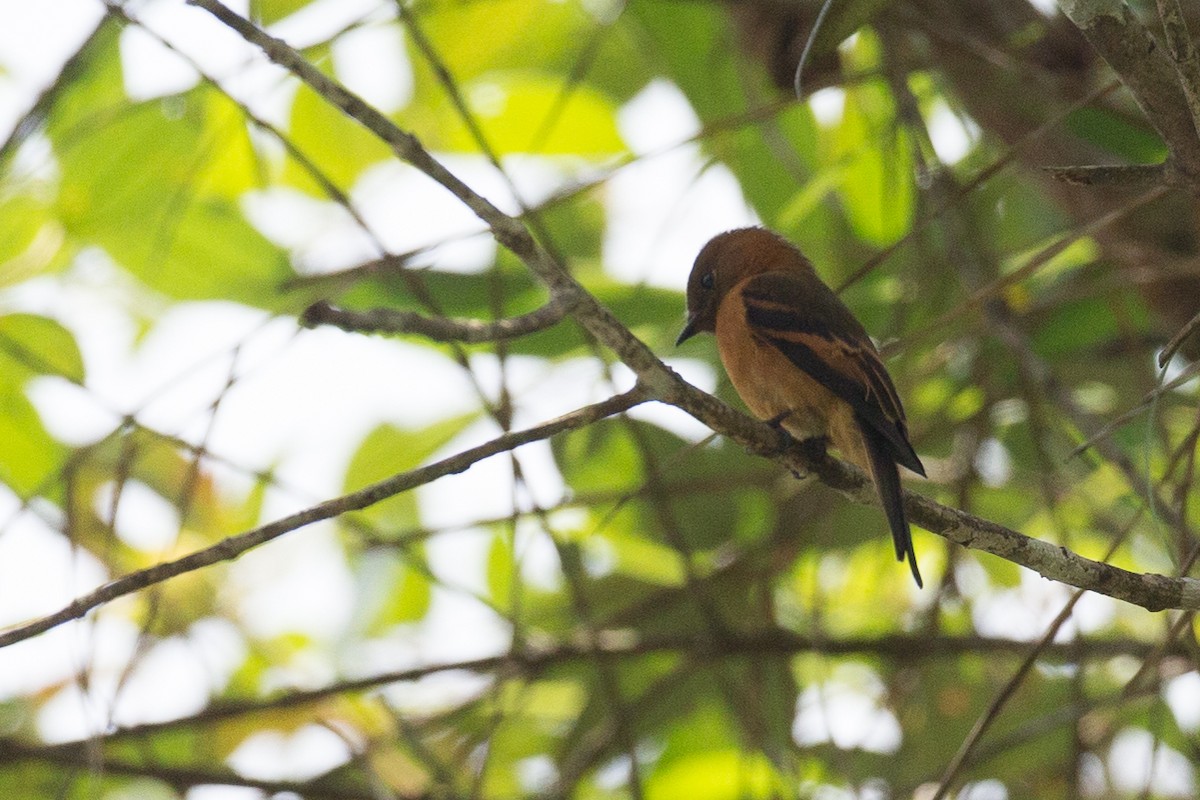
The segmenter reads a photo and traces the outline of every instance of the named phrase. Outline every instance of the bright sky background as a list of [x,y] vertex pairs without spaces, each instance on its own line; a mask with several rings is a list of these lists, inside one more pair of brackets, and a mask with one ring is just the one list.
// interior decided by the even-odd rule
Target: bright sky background
[[[364,434],[383,421],[416,427],[474,407],[461,371],[424,347],[330,330],[299,331],[294,323],[231,304],[195,303],[169,309],[135,348],[136,324],[115,301],[122,276],[101,254],[92,252],[63,275],[0,294],[0,312],[22,310],[51,315],[76,333],[88,370],[87,392],[49,378],[37,384],[34,399],[51,431],[69,442],[88,443],[114,429],[123,413],[198,442],[208,422],[208,407],[234,369],[241,379],[224,399],[208,448],[233,467],[212,466],[227,486],[240,491],[251,485],[247,472],[272,467],[283,489],[270,492],[265,514],[268,520],[338,494],[347,461]],[[240,661],[245,642],[233,627],[210,621],[152,653],[116,698],[113,689],[136,644],[137,629],[117,614],[100,614],[95,623],[68,625],[0,652],[0,699],[38,690],[93,664],[91,692],[63,691],[37,721],[47,739],[74,739],[116,724],[162,720],[197,711]],[[667,84],[654,84],[629,103],[620,115],[620,132],[636,154],[654,154],[620,171],[608,184],[609,217],[604,252],[606,267],[622,279],[681,289],[698,248],[716,232],[756,222],[733,179],[721,166],[704,168],[698,147],[684,143],[699,127],[683,95]],[[248,589],[239,612],[253,636],[298,631],[320,639],[334,636],[351,612],[350,577],[330,529],[317,525],[290,534],[236,561],[232,582]],[[108,578],[95,561],[77,552],[37,513],[18,513],[15,497],[0,491],[0,626],[51,612]],[[294,663],[278,668],[279,686],[317,686],[344,672],[368,673],[495,654],[508,649],[507,631],[466,592],[438,591],[430,618],[387,646],[341,654],[342,663]],[[0,1],[0,136],[6,134],[101,14],[98,0]],[[380,239],[397,251],[480,230],[479,222],[447,194],[400,166],[374,168],[353,187]],[[244,69],[247,48],[204,13],[173,0],[139,5],[138,15],[266,117],[284,124],[288,98],[271,69]],[[247,198],[251,219],[310,270],[336,269],[372,256],[369,242],[331,205],[283,192]],[[795,735],[800,742],[832,740],[887,752],[898,746],[899,725],[871,694],[847,689],[802,699]],[[516,427],[534,424],[606,395],[596,365],[584,359],[551,369],[532,359],[513,359],[510,376],[519,407]],[[419,490],[425,524],[445,526],[508,513],[512,486],[506,461],[498,458]],[[384,110],[404,104],[410,69],[395,37],[366,30],[332,51],[338,77]],[[289,737],[263,733],[236,751],[230,763],[254,778],[303,778],[347,758],[345,744],[315,725]],[[1066,595],[1062,587],[1032,578],[978,606],[984,633],[1037,637]],[[152,97],[186,88],[197,75],[143,32],[129,28],[121,41],[131,96]],[[145,487],[130,486],[123,496],[119,528],[128,542],[153,553],[171,549],[178,524],[174,511]],[[468,531],[434,538],[429,563],[446,586],[483,590],[486,537]],[[272,30],[297,45],[313,40],[374,8],[369,0],[325,0]],[[506,166],[528,202],[540,200],[569,176],[543,159],[510,159]],[[441,675],[389,691],[405,707],[427,708],[476,685],[464,676]],[[458,156],[444,159],[466,181],[509,209],[515,207],[499,177],[479,159]],[[495,243],[478,235],[437,250],[439,267],[477,270],[491,259]],[[543,504],[556,500],[561,485],[544,443],[519,451]],[[542,539],[528,536],[525,566],[530,581],[554,582],[558,570],[553,550]],[[940,153],[949,161],[965,153],[969,136],[948,111],[933,120]],[[698,439],[707,431],[679,411],[644,406],[635,413]],[[1088,595],[1074,616],[1079,630],[1099,627],[1112,615],[1112,600]],[[713,389],[717,377],[696,362],[672,357],[670,363],[701,388]],[[1167,696],[1199,708],[1200,678],[1189,674]],[[840,92],[826,90],[812,100],[821,119],[840,115]],[[488,439],[496,431],[482,423],[451,444],[449,452]],[[1152,742],[1121,740],[1113,746],[1148,765]],[[46,153],[35,146],[22,153],[14,169],[45,168]],[[240,790],[209,789],[190,792],[192,800],[242,798]],[[482,359],[478,370],[495,383],[495,365]],[[970,559],[961,580],[970,583]]]

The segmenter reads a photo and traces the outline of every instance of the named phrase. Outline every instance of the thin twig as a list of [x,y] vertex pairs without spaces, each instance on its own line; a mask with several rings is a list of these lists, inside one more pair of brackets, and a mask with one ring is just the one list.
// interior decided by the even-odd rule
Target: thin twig
[[1181,330],[1174,335],[1159,355],[1157,360],[1160,368],[1165,367],[1181,346],[1185,340],[1200,328],[1200,312],[1198,312],[1189,322],[1185,324]]

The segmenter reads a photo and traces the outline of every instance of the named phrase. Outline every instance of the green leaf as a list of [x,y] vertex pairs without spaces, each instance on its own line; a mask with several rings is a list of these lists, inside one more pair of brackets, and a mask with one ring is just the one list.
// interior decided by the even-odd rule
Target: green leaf
[[894,118],[892,99],[881,82],[869,82],[847,90],[842,120],[837,132],[835,152],[845,164],[840,192],[851,225],[858,237],[873,245],[882,247],[892,244],[907,232],[915,209],[915,191],[910,141],[907,133],[898,127]]
[[678,759],[659,767],[647,782],[646,793],[647,800],[666,800],[670,798],[690,798],[694,800],[754,800],[785,796],[790,792],[786,782],[773,768],[763,755],[737,748],[731,748]]
[[[421,11],[419,21],[422,31],[456,81],[467,82],[490,71],[526,68],[561,72],[565,78],[579,57],[582,37],[594,29],[595,21],[577,2],[546,3],[541,0],[490,0],[486,3],[439,3]],[[433,90],[438,84],[423,53],[410,41],[410,55],[417,73],[418,92]],[[480,35],[464,35],[464,31]],[[423,91],[420,85],[428,81]]]
[[[478,417],[473,413],[449,419],[418,429],[405,429],[389,424],[380,425],[366,436],[353,456],[346,473],[344,491],[349,492],[356,491],[385,478],[417,467],[461,432]],[[406,492],[377,503],[357,513],[365,517],[371,523],[385,529],[408,528],[418,524],[417,501],[414,493]]]
[[1168,152],[1162,141],[1148,126],[1133,124],[1126,115],[1111,110],[1089,106],[1073,111],[1067,118],[1065,124],[1070,131],[1086,141],[1133,164],[1150,164],[1161,163],[1167,156]]
[[356,628],[371,636],[380,636],[398,624],[416,622],[424,618],[430,608],[432,597],[430,580],[426,574],[404,562],[409,555],[400,556],[393,552],[376,549],[360,554],[355,563],[355,584],[357,591]]
[[250,16],[261,25],[269,25],[280,20],[309,5],[312,0],[252,0],[250,7]]
[[61,230],[50,214],[46,203],[27,194],[19,194],[0,200],[0,287],[14,284],[48,270],[60,260],[63,241]]
[[0,393],[0,449],[0,480],[21,497],[28,497],[36,492],[45,490],[47,480],[57,472],[67,455],[67,449],[49,435],[34,407],[23,394],[5,387]]
[[48,375],[62,377],[78,384],[84,381],[84,365],[80,351],[73,335],[56,321],[42,316],[18,313],[0,316],[0,380],[6,390],[22,383],[34,375]]
[[[76,96],[61,115],[56,109],[48,132],[59,157],[62,176],[55,211],[77,246],[98,245],[145,284],[175,299],[228,299],[273,310],[288,309],[290,304],[279,287],[293,275],[286,255],[252,227],[239,208],[241,194],[257,184],[256,158],[250,146],[245,122],[230,99],[203,86],[180,96],[129,106],[95,108],[89,117]],[[77,94],[87,98],[96,90],[81,84]],[[107,103],[111,99],[107,91],[94,100]]]
[[551,443],[556,462],[565,482],[577,493],[634,491],[644,482],[644,468],[635,443],[621,421],[606,420],[554,438]]
[[[655,550],[662,546],[659,518],[647,505],[652,502],[665,503],[676,528],[681,531],[691,549],[708,549],[739,538],[753,539],[764,534],[771,515],[764,513],[739,513],[760,504],[748,499],[752,506],[738,507],[743,494],[730,487],[719,493],[704,489],[746,475],[745,493],[752,495],[758,467],[761,462],[730,446],[698,448],[657,426],[633,420],[606,420],[553,439],[551,447],[564,480],[576,493],[632,494],[624,508],[612,516],[606,515],[605,535],[610,535],[617,560],[649,580],[673,580],[678,573],[671,548],[665,553]],[[646,482],[646,463],[669,464],[669,469],[660,468],[664,485],[697,488],[692,490],[677,489],[668,496],[654,496],[633,501],[632,493],[640,491]],[[636,513],[637,518],[626,519],[625,514]],[[770,470],[764,464],[761,475]]]
[[[616,106],[602,94],[585,85],[575,86],[564,97],[561,77],[532,71],[502,73],[491,73],[464,86],[464,95],[469,99],[474,117],[487,143],[497,154],[528,153],[598,157],[621,153],[626,149],[616,126]],[[475,152],[480,149],[457,110],[447,99],[437,106],[430,133],[424,138],[427,145],[439,149]],[[544,128],[546,121],[553,114],[556,121],[552,127]]]
[[[291,108],[289,131],[292,142],[332,184],[347,192],[364,169],[391,157],[391,149],[370,131],[319,96],[305,84],[297,92]],[[289,184],[320,197],[328,196],[307,170],[292,158],[287,158],[282,179]]]
[[817,126],[807,106],[797,105],[764,121],[731,126],[727,122],[752,110],[750,98],[774,96],[762,71],[738,62],[738,44],[726,10],[711,4],[637,2],[628,4],[623,19],[641,26],[646,45],[657,57],[655,64],[686,96],[702,122],[720,124],[717,129],[703,140],[703,147],[733,172],[745,197],[768,225],[776,225],[779,214],[785,209],[795,193],[798,175],[816,161]]

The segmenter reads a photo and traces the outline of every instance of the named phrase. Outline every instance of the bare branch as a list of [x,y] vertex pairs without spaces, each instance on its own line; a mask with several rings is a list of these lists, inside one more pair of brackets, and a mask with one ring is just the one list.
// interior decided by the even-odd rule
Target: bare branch
[[536,310],[526,314],[489,323],[477,320],[429,317],[417,313],[386,308],[377,308],[366,311],[357,311],[338,308],[322,300],[311,305],[300,316],[300,324],[308,328],[329,324],[350,332],[397,334],[420,334],[436,341],[449,342],[478,343],[499,341],[517,338],[547,329],[557,324],[571,310],[571,304],[556,298]]
[[1059,7],[1120,77],[1163,140],[1175,165],[1194,183],[1200,178],[1200,138],[1175,69],[1154,37],[1123,0],[1064,0]]
[[[196,767],[163,763],[150,759],[132,760],[106,757],[101,765],[104,773],[129,777],[152,778],[167,784],[181,793],[198,786],[225,785],[258,790],[269,796],[291,795],[318,800],[379,800],[378,791],[349,786],[333,786],[318,778],[302,781],[272,781],[245,777],[230,769],[210,766]],[[18,764],[24,762],[39,762],[57,767],[65,774],[78,771],[91,772],[97,768],[93,741],[75,742],[65,746],[39,747],[7,739],[0,750],[0,764]],[[406,795],[406,800],[421,800],[434,796],[429,794]],[[439,800],[448,797],[444,794],[438,793]]]
[[349,512],[359,510],[447,475],[463,472],[475,463],[491,456],[513,450],[525,444],[546,439],[558,433],[583,427],[603,418],[625,411],[649,399],[639,387],[630,391],[582,408],[533,428],[506,434],[432,464],[395,475],[359,490],[316,505],[268,524],[222,540],[216,544],[178,559],[124,575],[80,597],[57,612],[0,633],[0,648],[29,638],[69,621],[80,618],[93,609],[113,600],[182,574],[236,558],[249,550],[299,528]]
[[1172,185],[1172,181],[1182,183],[1174,174],[1163,165],[1109,165],[1087,166],[1062,166],[1042,167],[1043,171],[1055,179],[1070,184],[1086,186],[1115,186],[1127,188],[1141,188],[1162,185]]
[[1158,8],[1164,31],[1164,36],[1182,88],[1187,99],[1196,131],[1200,136],[1200,58],[1189,30],[1178,0],[1158,0]]
[[[1148,393],[1135,405],[1109,422],[1078,445],[1068,454],[1067,459],[1074,458],[1090,448],[1101,439],[1106,438],[1153,404],[1163,395],[1174,390],[1194,377],[1200,370],[1200,362],[1193,362],[1183,369],[1178,376]],[[1192,321],[1200,324],[1200,314]]]
[[1171,359],[1182,345],[1184,341],[1200,328],[1200,312],[1199,312],[1175,334],[1168,343],[1158,357],[1158,363],[1160,368],[1165,366]]
[[[442,672],[467,672],[483,675],[513,674],[532,681],[557,666],[595,658],[598,653],[617,659],[676,652],[698,661],[717,661],[728,658],[813,654],[836,657],[864,657],[885,659],[903,665],[963,655],[1015,658],[1029,655],[1032,646],[1029,641],[967,635],[961,636],[927,633],[835,638],[825,635],[804,635],[785,630],[772,630],[759,633],[727,631],[719,642],[706,635],[672,634],[648,635],[635,640],[625,631],[601,630],[590,643],[566,642],[551,646],[519,648],[501,655],[408,668],[334,683],[319,688],[293,691],[257,701],[219,702],[187,717],[115,729],[98,738],[104,741],[123,741],[164,731],[213,723],[281,709],[300,708],[337,696],[370,691],[395,683],[417,681]],[[1158,645],[1148,641],[1106,638],[1076,641],[1040,643],[1036,649],[1041,660],[1054,663],[1122,657],[1146,658],[1155,652]],[[1191,653],[1183,642],[1172,641],[1165,653],[1185,657]],[[45,747],[71,747],[72,742]]]
[[637,373],[645,390],[662,400],[677,392],[678,378],[658,360],[645,344],[632,335],[610,312],[596,300],[540,246],[520,220],[506,214],[470,187],[429,154],[414,135],[402,130],[383,114],[313,66],[285,42],[271,36],[215,0],[188,0],[189,4],[203,8],[250,43],[260,48],[268,59],[291,72],[319,95],[369,130],[392,148],[394,153],[451,192],[488,226],[496,240],[522,260],[549,289],[551,296],[574,307],[573,316],[594,336]]

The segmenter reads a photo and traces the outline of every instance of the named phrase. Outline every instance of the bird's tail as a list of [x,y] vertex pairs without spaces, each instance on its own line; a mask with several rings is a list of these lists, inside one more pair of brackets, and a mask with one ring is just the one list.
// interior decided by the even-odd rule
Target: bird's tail
[[897,465],[885,439],[867,426],[862,426],[862,433],[871,473],[892,533],[897,560],[904,561],[906,556],[918,587],[924,587],[918,568],[910,528],[904,512],[901,482]]

